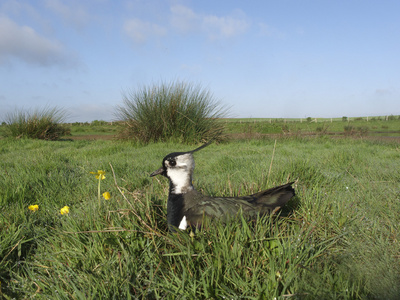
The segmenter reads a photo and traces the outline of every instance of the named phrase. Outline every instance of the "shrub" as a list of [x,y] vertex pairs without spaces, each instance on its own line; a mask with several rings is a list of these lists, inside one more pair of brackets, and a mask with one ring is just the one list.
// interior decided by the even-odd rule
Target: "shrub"
[[320,134],[327,134],[328,130],[330,126],[324,124],[321,126],[319,126],[316,128],[316,132]]
[[365,126],[355,127],[351,125],[347,125],[349,126],[344,126],[344,129],[345,135],[353,135],[358,134],[362,136],[362,135],[366,135],[369,131],[369,127]]
[[37,109],[32,112],[21,110],[17,110],[13,113],[6,115],[6,136],[10,136],[18,138],[23,137],[48,140],[56,140],[63,136],[70,134],[70,129],[61,123],[65,120],[66,114],[64,110],[57,108],[45,108],[41,110]]
[[223,128],[224,124],[217,119],[225,116],[227,109],[222,107],[219,102],[215,100],[212,94],[207,90],[198,85],[177,81],[177,82],[154,84],[151,86],[142,86],[133,92],[124,97],[122,106],[117,107],[117,111],[116,116],[122,121],[122,128],[117,138],[124,139],[131,139],[136,141],[145,143],[161,141],[177,141],[187,143],[193,143],[213,138],[218,140],[222,139]]
[[93,126],[103,126],[108,124],[108,122],[100,120],[101,121],[97,120],[93,120],[95,121],[92,121],[90,125]]
[[357,127],[357,129],[360,135],[367,135],[369,131],[369,127],[367,126],[361,126]]
[[344,126],[344,129],[345,135],[351,135],[355,133],[355,127],[351,125],[346,125],[348,126]]

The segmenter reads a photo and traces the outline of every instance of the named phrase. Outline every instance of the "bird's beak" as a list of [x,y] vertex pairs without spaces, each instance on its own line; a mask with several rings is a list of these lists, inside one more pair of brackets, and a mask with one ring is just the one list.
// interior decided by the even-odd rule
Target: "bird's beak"
[[157,170],[151,173],[150,176],[151,177],[161,174],[164,172],[164,168],[162,167]]

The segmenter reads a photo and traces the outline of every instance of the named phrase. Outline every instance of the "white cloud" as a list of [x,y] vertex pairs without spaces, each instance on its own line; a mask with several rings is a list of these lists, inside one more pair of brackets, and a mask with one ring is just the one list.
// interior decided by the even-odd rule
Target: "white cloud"
[[170,20],[171,26],[181,32],[186,33],[194,31],[200,31],[207,35],[207,37],[211,39],[230,38],[245,33],[250,26],[246,19],[245,15],[240,11],[236,11],[233,15],[223,16],[217,16],[213,15],[196,13],[191,9],[182,5],[175,5],[170,8],[171,13]]
[[124,24],[123,29],[126,35],[130,37],[135,43],[142,44],[151,38],[165,36],[169,32],[177,32],[183,34],[187,34],[196,32],[204,35],[211,40],[231,38],[246,32],[250,25],[246,18],[245,14],[240,11],[235,11],[230,15],[221,17],[213,15],[197,13],[187,6],[181,5],[172,5],[170,8],[170,13],[168,17],[168,22],[163,26],[136,18],[129,19]]
[[34,7],[28,3],[14,0],[9,0],[7,1],[2,1],[0,8],[0,11],[5,14],[19,15],[24,14],[36,20],[41,19],[40,15]]
[[192,9],[189,8],[182,5],[175,5],[170,8],[171,14],[170,20],[171,26],[181,32],[186,33],[196,29],[196,27],[198,28],[200,24],[201,17],[195,14]]
[[226,16],[218,16],[207,14],[197,13],[187,6],[181,5],[172,5],[170,8],[170,13],[168,17],[168,22],[163,25],[161,25],[137,18],[128,19],[124,24],[123,29],[126,35],[130,37],[135,43],[142,44],[154,37],[166,36],[168,32],[174,32],[182,34],[191,34],[195,33],[205,36],[210,40],[227,39],[243,34],[247,31],[250,25],[245,14],[239,10],[235,11],[231,14]]
[[245,19],[241,18],[237,18],[229,16],[225,17],[220,17],[209,15],[203,16],[203,26],[208,32],[210,39],[225,38],[229,38],[245,33],[249,27],[249,23]]
[[260,35],[268,37],[278,38],[279,39],[283,39],[285,36],[285,34],[279,30],[271,26],[264,23],[260,23],[258,24]]
[[63,3],[59,0],[46,0],[45,5],[52,11],[56,14],[60,16],[66,22],[73,25],[77,29],[81,29],[90,20],[90,16],[86,12],[80,4],[75,3],[72,5],[68,1],[69,6]]
[[0,16],[0,64],[4,62],[9,58],[16,58],[31,64],[46,66],[51,65],[68,65],[76,63],[74,59],[67,54],[63,46],[60,42],[48,39],[38,34],[33,28],[26,26],[20,26],[8,18]]
[[137,19],[129,19],[124,24],[124,30],[127,35],[136,43],[144,43],[150,38],[155,36],[160,37],[166,35],[167,31],[166,28],[153,23],[147,22]]
[[388,88],[380,88],[376,89],[374,94],[378,96],[384,96],[392,94],[392,89]]

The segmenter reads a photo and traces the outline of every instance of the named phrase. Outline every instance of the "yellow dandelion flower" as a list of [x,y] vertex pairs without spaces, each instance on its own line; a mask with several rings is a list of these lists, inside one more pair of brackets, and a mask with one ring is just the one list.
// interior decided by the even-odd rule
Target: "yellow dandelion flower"
[[65,215],[63,214],[68,214],[69,212],[69,207],[68,206],[64,206],[62,209],[61,207],[60,214]]
[[96,171],[98,172],[90,172],[90,174],[92,174],[96,175],[95,177],[96,179],[100,179],[102,180],[106,178],[105,175],[105,171],[101,170]]
[[103,196],[105,200],[108,200],[112,197],[111,196],[109,192],[105,192],[101,195]]
[[31,205],[27,208],[30,210],[34,212],[38,210],[39,209],[39,205]]

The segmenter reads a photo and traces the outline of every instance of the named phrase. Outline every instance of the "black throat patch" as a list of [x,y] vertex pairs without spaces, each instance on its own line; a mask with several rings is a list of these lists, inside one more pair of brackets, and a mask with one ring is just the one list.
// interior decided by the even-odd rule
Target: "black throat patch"
[[181,221],[184,215],[183,216],[184,204],[184,199],[183,194],[172,194],[170,193],[168,198],[167,207],[167,219],[169,230],[174,231],[178,228]]

